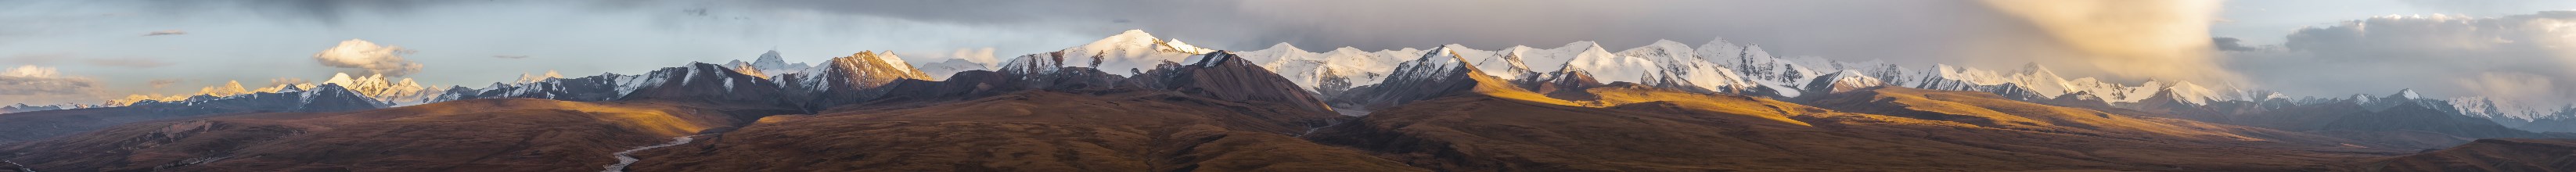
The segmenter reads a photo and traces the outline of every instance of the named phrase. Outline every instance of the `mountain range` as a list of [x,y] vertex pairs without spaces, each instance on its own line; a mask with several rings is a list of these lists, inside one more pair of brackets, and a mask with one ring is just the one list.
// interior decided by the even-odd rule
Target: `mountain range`
[[[1936,64],[1923,70],[1879,61],[1843,62],[1814,57],[1777,57],[1759,47],[1720,40],[1694,46],[1667,40],[1615,52],[1589,41],[1549,48],[1512,47],[1486,51],[1453,44],[1422,49],[1306,51],[1284,43],[1263,50],[1231,51],[1203,48],[1133,30],[1083,45],[986,64],[963,60],[911,63],[891,52],[865,51],[812,63],[789,63],[772,50],[746,62],[692,63],[640,73],[569,77],[551,72],[476,88],[424,86],[406,79],[341,74],[318,84],[290,84],[253,92],[234,84],[182,99],[144,97],[96,106],[8,106],[0,126],[46,126],[0,128],[0,158],[21,171],[553,171],[598,169],[648,171],[1819,171],[2001,171],[2091,169],[2143,171],[2309,171],[2363,169],[2570,169],[2563,162],[2464,167],[2443,158],[2498,154],[2480,147],[2526,146],[2576,137],[2576,117],[2536,115],[2540,111],[2481,98],[2434,99],[2403,89],[2391,95],[2293,99],[2281,93],[2229,87],[2223,91],[2188,82],[2113,83],[2094,78],[2067,79],[2036,63],[2008,72]],[[2496,155],[2490,159],[2545,161],[2545,156]]]

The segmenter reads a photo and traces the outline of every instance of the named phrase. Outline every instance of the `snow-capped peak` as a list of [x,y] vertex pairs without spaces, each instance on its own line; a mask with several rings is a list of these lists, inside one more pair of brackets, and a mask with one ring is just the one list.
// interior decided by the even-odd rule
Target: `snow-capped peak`
[[740,64],[726,64],[729,66],[748,66],[758,73],[766,75],[782,75],[801,72],[814,66],[803,63],[797,63],[791,64],[785,61],[778,51],[774,50],[770,50],[760,55],[752,62]]
[[437,92],[406,78],[395,81],[388,81],[392,79],[379,74],[361,77],[353,77],[345,73],[335,73],[333,77],[320,85],[335,85],[359,94],[364,97],[371,98],[380,102],[401,105],[420,103],[427,100],[428,96],[436,96]]
[[529,83],[540,82],[544,81],[548,79],[553,79],[562,78],[563,76],[556,71],[552,70],[548,70],[545,74],[539,75],[527,74],[523,73],[521,77],[516,80],[516,83]]
[[1047,53],[1023,55],[1001,66],[1004,71],[1043,72],[1052,72],[1062,67],[1088,67],[1111,74],[1124,76],[1131,75],[1164,63],[1179,63],[1185,61],[1190,57],[1214,50],[1199,47],[1176,41],[1164,41],[1140,30],[1130,30],[1120,34],[1101,39],[1088,44]]
[[893,65],[895,69],[900,72],[915,73],[920,72],[915,70],[916,68],[911,65],[896,54],[889,51],[878,51],[876,56],[874,57],[887,65]]
[[348,85],[352,85],[353,81],[349,74],[343,73],[335,73],[331,78],[327,79],[322,83],[329,84],[336,84],[344,86]]
[[1879,79],[1868,76],[1863,72],[1855,70],[1842,70],[1837,72],[1821,76],[1808,84],[1802,93],[1815,94],[1828,94],[1846,92],[1871,87],[1885,85],[1885,83]]
[[2391,95],[2390,97],[2395,98],[2399,98],[2403,100],[2412,100],[2423,99],[2422,96],[2411,89],[2402,89],[2396,93]]
[[1667,51],[1670,53],[1677,54],[1692,53],[1693,48],[1686,44],[1669,40],[1664,40],[1660,39],[1644,47],[1633,48],[1623,52],[1646,50],[1657,51]]
[[1196,54],[1213,51],[1213,50],[1199,47],[1181,42],[1177,39],[1172,39],[1167,42],[1141,30],[1128,30],[1119,34],[1101,39],[1076,48],[1083,50],[1088,50],[1095,53],[1110,53],[1114,55],[1130,55],[1151,53],[1153,51],[1171,51],[1185,53]]
[[1403,72],[1391,75],[1404,76],[1415,76],[1412,78],[1425,78],[1429,79],[1444,78],[1438,76],[1449,74],[1455,69],[1477,70],[1474,66],[1468,63],[1466,59],[1457,55],[1445,47],[1436,47],[1425,51],[1425,53],[1415,60],[1405,62],[1401,66],[1408,69],[1398,69]]
[[2208,101],[2213,100],[2212,96],[2216,94],[2213,90],[2185,81],[2178,82],[2169,88],[2179,101],[2190,103],[2194,105],[2206,105]]

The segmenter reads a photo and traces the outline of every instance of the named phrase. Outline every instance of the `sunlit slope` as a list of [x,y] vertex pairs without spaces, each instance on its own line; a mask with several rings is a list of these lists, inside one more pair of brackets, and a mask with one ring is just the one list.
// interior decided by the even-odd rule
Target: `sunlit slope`
[[638,171],[1424,171],[1420,169],[1353,151],[1296,140],[1308,127],[1326,125],[1328,119],[1347,118],[1332,113],[1283,104],[1245,104],[1157,91],[1090,93],[1030,91],[947,104],[882,111],[856,111],[808,116],[778,117],[700,142],[636,154],[648,160],[631,167]]
[[2051,106],[2012,100],[1986,93],[1930,90],[1895,87],[1880,87],[1871,89],[1832,95],[1815,103],[1828,108],[1860,113],[1878,114],[1938,121],[1950,121],[1971,124],[1979,127],[2115,137],[2158,136],[2208,139],[2264,140],[2228,132],[2238,127],[2190,121],[2115,114],[2087,109]]
[[[1971,113],[1938,120],[1903,116],[1843,112],[1759,98],[1702,94],[1613,84],[1584,90],[1585,96],[1561,96],[1578,100],[1488,95],[1483,92],[1442,97],[1378,110],[1359,121],[1327,128],[1304,137],[1319,143],[1352,147],[1418,167],[1451,171],[1949,171],[2046,170],[2059,169],[2267,171],[2321,169],[2323,164],[2373,156],[2354,152],[2385,151],[2307,142],[2331,139],[2295,133],[2163,119],[2072,119],[2079,111],[1950,97],[1935,99],[1918,95],[1976,97],[1967,93],[1885,91],[1919,96],[1890,96],[1884,101],[1858,101],[1856,106],[1923,107],[1920,113]],[[2018,121],[1996,125],[1992,121]]]

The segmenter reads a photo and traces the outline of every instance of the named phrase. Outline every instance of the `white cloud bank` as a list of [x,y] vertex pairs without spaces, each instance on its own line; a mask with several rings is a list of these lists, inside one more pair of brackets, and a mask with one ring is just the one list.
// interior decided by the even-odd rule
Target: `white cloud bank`
[[102,91],[96,81],[86,78],[60,75],[59,71],[51,67],[25,65],[0,71],[0,102],[20,102],[32,104],[85,103],[92,103],[100,100]]
[[2548,11],[2529,14],[2494,17],[2481,17],[2450,15],[2390,15],[2302,29],[2286,37],[2285,50],[2254,52],[2232,52],[2228,65],[2253,77],[2265,79],[2259,83],[2278,89],[2315,93],[2364,93],[2385,94],[2397,89],[2408,88],[2438,96],[2483,96],[2533,105],[2552,106],[2568,103],[2575,87],[2558,83],[2576,80],[2576,31],[2576,11]]
[[404,59],[403,55],[416,52],[396,46],[380,46],[372,42],[358,39],[351,39],[341,42],[335,47],[321,51],[312,56],[315,60],[326,66],[366,70],[366,74],[380,74],[388,76],[401,76],[419,72],[423,65]]

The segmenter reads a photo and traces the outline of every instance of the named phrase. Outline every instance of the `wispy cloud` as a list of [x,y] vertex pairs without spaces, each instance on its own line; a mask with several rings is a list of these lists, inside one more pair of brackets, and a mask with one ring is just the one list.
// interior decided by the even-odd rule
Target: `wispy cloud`
[[172,63],[150,58],[100,58],[96,59],[87,59],[83,60],[86,64],[100,66],[118,67],[139,68],[151,68],[162,67],[172,65]]
[[154,31],[141,36],[152,36],[173,35],[179,35],[188,34],[188,32],[181,30],[177,30],[170,30]]
[[305,79],[301,78],[285,77],[279,78],[271,79],[268,85],[273,86],[279,85],[300,84],[306,84],[310,82]]
[[69,58],[72,54],[64,53],[54,53],[50,54],[15,54],[5,58],[0,58],[0,62],[31,65],[43,65]]
[[166,78],[162,79],[157,79],[151,80],[147,83],[153,88],[165,88],[169,86],[185,82],[187,80],[178,78]]

